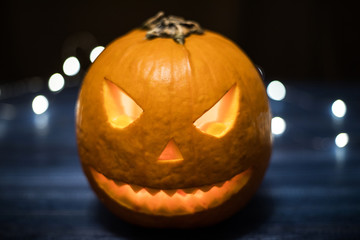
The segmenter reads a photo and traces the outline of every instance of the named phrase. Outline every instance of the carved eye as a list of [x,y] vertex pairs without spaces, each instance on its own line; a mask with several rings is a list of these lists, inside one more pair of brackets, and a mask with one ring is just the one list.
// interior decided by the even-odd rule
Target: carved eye
[[194,122],[194,125],[202,132],[209,135],[219,138],[223,136],[232,128],[235,121],[239,106],[239,90],[235,83],[231,89],[227,91],[223,97],[214,105]]
[[141,107],[130,97],[121,89],[117,85],[106,79],[105,80],[103,88],[104,92],[104,99],[105,109],[107,113],[108,119],[112,126],[118,128],[125,128],[134,121],[141,115],[143,111]]

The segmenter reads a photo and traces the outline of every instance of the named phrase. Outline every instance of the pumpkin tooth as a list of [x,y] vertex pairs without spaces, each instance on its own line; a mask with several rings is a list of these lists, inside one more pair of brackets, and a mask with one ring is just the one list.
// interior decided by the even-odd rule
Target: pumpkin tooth
[[190,194],[191,194],[197,190],[199,188],[184,188],[186,189],[182,189],[185,193]]
[[219,188],[220,188],[224,185],[225,181],[222,182],[214,184],[216,186]]
[[144,189],[153,196],[155,196],[159,191],[160,193],[160,189],[146,188]]
[[207,192],[215,186],[213,185],[205,185],[207,186],[203,186],[198,189],[202,190],[200,191]]
[[126,185],[126,183],[119,181],[113,180],[116,185],[120,187],[123,187],[121,186]]
[[176,189],[172,189],[170,190],[160,190],[162,191],[170,197],[171,197],[178,191]]
[[196,196],[199,197],[200,195],[204,195],[205,193],[203,190],[199,189],[197,189],[194,193],[193,191],[192,197]]
[[186,193],[186,191],[185,193],[183,189],[179,189],[176,191],[179,195],[184,196],[188,195]]
[[136,194],[137,193],[144,188],[136,185],[130,184],[129,185],[133,190]]

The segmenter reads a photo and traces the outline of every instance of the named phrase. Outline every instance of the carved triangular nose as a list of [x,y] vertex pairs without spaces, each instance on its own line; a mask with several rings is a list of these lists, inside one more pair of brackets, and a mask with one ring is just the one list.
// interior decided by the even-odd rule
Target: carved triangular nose
[[158,159],[158,161],[163,162],[173,162],[182,161],[183,159],[183,157],[178,147],[173,139],[171,139],[167,144],[166,146],[160,155]]

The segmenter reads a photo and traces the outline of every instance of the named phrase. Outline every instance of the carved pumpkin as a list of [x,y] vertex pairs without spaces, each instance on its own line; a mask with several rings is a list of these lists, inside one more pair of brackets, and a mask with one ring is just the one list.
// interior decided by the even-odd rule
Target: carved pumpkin
[[270,129],[270,113],[267,98],[261,78],[257,69],[243,52],[232,42],[220,35],[209,31],[202,32],[198,24],[174,17],[167,18],[160,14],[148,21],[146,25],[150,30],[136,29],[112,42],[102,53],[90,68],[83,82],[78,101],[76,126],[79,153],[84,171],[94,190],[109,209],[122,218],[130,222],[146,226],[161,227],[191,227],[213,224],[231,215],[243,206],[255,192],[260,184],[268,164],[271,150]]

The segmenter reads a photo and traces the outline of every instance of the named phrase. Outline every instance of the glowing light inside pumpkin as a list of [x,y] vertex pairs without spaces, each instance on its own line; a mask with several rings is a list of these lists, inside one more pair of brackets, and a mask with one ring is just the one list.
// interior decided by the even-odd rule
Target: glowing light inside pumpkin
[[349,141],[349,137],[347,133],[341,133],[337,135],[335,139],[335,143],[337,147],[341,148],[345,147],[348,143]]
[[65,81],[62,75],[58,73],[54,73],[49,79],[48,84],[49,89],[53,92],[57,92],[61,90],[64,86],[65,85]]
[[72,56],[71,56],[64,61],[63,68],[64,73],[68,76],[73,76],[77,74],[80,70],[80,63],[78,59],[76,57]]
[[93,62],[96,60],[96,59],[104,49],[104,47],[102,46],[98,46],[96,47],[91,51],[90,56],[90,61]]
[[235,121],[236,117],[239,107],[239,90],[235,85],[212,107],[207,111],[199,118],[193,124],[201,131],[205,133],[219,138],[225,135],[232,127]]
[[140,212],[150,214],[168,216],[192,214],[193,213],[203,211],[220,205],[242,189],[247,183],[251,176],[251,170],[250,168],[227,181],[207,186],[197,188],[177,189],[166,190],[147,188],[111,180],[90,167],[90,172],[100,188],[107,193],[110,197],[121,205],[129,209]]
[[48,109],[49,103],[46,97],[42,95],[39,95],[35,97],[32,102],[32,108],[34,113],[36,114],[40,114],[44,113]]
[[279,81],[277,80],[273,80],[275,81],[270,82],[267,88],[267,93],[270,98],[277,101],[280,101],[284,99],[286,95],[286,89],[284,85]]
[[272,133],[276,135],[280,135],[283,134],[283,133],[286,129],[286,122],[280,117],[274,117],[273,119],[272,117],[271,125],[271,129]]
[[333,115],[339,118],[341,118],[345,116],[347,109],[346,104],[341,100],[339,99],[337,100],[333,103],[331,108],[332,110]]
[[117,86],[109,80],[105,80],[104,85],[104,94],[105,108],[110,122],[113,127],[123,128],[129,125],[141,115],[143,111],[128,95]]
[[172,138],[167,144],[166,146],[160,155],[158,159],[160,163],[177,162],[182,161],[183,159],[183,157],[181,153],[174,140]]

